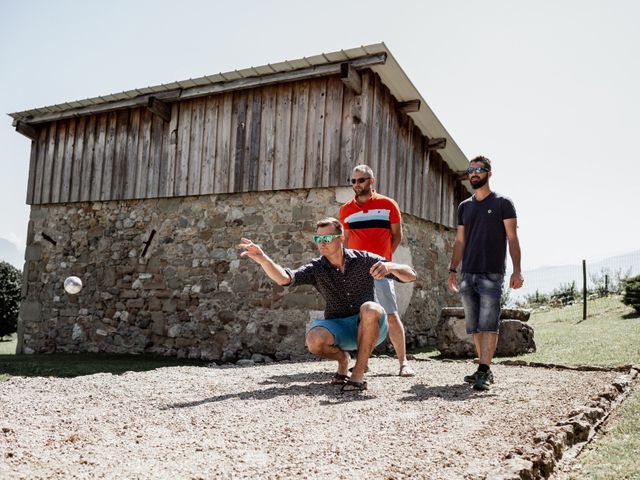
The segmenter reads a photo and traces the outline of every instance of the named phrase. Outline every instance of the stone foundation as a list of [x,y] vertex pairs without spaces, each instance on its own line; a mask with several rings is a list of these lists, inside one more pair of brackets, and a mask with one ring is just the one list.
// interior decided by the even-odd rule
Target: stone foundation
[[[284,266],[296,267],[318,254],[311,240],[317,218],[337,214],[340,204],[351,196],[350,188],[283,191],[159,199],[32,206],[30,218],[21,314],[19,324],[18,352],[85,352],[148,353],[226,361],[249,358],[255,353],[281,359],[304,353],[304,328],[312,312],[324,309],[324,301],[311,286],[288,288],[275,285],[254,262],[239,258],[236,246],[242,236],[260,243],[268,254]],[[446,289],[446,275],[454,232],[409,215],[404,216],[404,239],[395,260],[412,264],[420,277],[414,284],[397,285],[401,315],[406,325],[408,346],[421,346],[435,343],[435,330],[441,307],[456,300]],[[63,280],[70,275],[81,277],[84,287],[78,295],[68,295],[63,289]]]

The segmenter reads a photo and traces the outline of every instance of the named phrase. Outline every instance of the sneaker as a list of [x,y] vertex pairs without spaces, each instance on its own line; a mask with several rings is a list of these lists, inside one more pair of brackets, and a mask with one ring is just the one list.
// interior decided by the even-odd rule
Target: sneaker
[[[473,384],[476,382],[476,378],[479,372],[477,371],[472,374],[464,377],[464,382]],[[494,379],[493,374],[490,370],[489,373],[489,381],[490,383],[494,383]]]
[[476,390],[489,390],[491,382],[493,384],[493,376],[491,371],[482,372],[478,371],[475,374],[476,378],[473,387]]

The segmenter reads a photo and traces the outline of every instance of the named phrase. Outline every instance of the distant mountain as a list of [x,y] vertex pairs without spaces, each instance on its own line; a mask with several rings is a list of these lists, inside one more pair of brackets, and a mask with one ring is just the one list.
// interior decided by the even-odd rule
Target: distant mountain
[[[541,294],[547,294],[560,287],[575,281],[577,289],[582,290],[583,278],[582,264],[545,267],[522,272],[526,282],[521,289],[511,291],[510,296],[513,299],[533,294],[537,291]],[[612,286],[622,277],[640,275],[640,249],[626,254],[608,258],[592,263],[586,261],[587,279],[587,287],[592,289],[595,280],[608,276],[608,286]]]
[[11,264],[20,270],[22,270],[24,266],[24,252],[22,252],[11,242],[3,238],[0,238],[0,260],[7,262]]

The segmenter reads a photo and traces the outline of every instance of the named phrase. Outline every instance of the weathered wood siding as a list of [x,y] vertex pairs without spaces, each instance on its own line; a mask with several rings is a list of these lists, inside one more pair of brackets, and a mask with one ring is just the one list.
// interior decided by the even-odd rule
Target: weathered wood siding
[[451,170],[436,151],[427,152],[425,138],[409,116],[398,111],[396,101],[374,72],[362,71],[362,95],[356,95],[335,76],[230,92],[172,103],[171,122],[166,122],[145,108],[126,109],[40,125],[37,139],[32,142],[27,203],[38,204],[148,198],[335,186],[346,185],[353,165],[368,163],[376,174],[377,190],[396,199],[404,212],[447,226],[455,226],[455,205],[467,195]]

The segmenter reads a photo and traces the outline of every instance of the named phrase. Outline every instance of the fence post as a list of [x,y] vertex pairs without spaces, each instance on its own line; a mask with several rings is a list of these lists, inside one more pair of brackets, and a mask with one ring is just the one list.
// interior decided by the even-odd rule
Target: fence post
[[586,320],[587,316],[587,283],[586,264],[586,260],[583,259],[582,263],[583,271],[583,320]]
[[608,297],[609,292],[608,289],[609,278],[608,274],[605,274],[605,281],[604,296],[607,297]]

